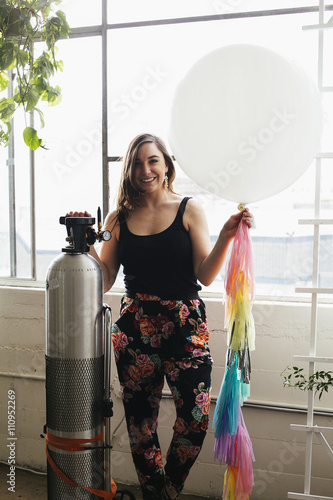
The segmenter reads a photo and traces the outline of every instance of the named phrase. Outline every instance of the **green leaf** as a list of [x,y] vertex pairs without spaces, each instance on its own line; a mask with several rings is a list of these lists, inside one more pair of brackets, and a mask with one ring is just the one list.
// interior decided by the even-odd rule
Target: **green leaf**
[[36,111],[39,115],[41,126],[42,129],[45,125],[44,115],[42,111],[40,109],[36,108],[33,110]]
[[56,17],[57,15],[62,23],[66,23],[67,22],[65,13],[61,10],[57,10],[56,13]]
[[62,73],[64,65],[62,60],[58,60],[57,62],[56,60],[56,70],[61,71]]
[[48,105],[50,106],[54,106],[60,103],[62,99],[61,92],[61,90],[59,86],[55,86],[57,87],[50,87],[50,88],[47,93],[47,97]]
[[29,86],[26,98],[27,103],[25,109],[27,112],[30,111],[35,108],[39,100],[39,92],[35,89]]
[[0,23],[1,25],[5,23],[3,22],[8,22],[8,19],[7,19],[9,15],[11,10],[11,6],[6,4],[5,2],[1,2],[0,7]]
[[68,35],[70,31],[71,31],[68,22],[67,24],[66,16],[64,12],[60,10],[59,9],[56,13],[56,14],[59,18],[61,22],[61,32],[60,34],[61,38],[68,38]]
[[47,21],[45,25],[46,37],[46,41],[48,48],[49,49],[53,51],[54,49],[54,44],[60,39],[61,35],[61,22],[59,18],[60,17],[53,17]]
[[43,13],[44,17],[48,17],[50,13],[51,9],[51,8],[52,7],[48,6],[44,8],[43,9]]
[[22,50],[19,50],[17,56],[18,64],[23,67],[27,65],[29,61],[29,55],[26,51]]
[[1,70],[12,69],[15,65],[16,60],[16,56],[15,45],[14,44],[10,42],[5,42],[7,43],[4,43],[0,50],[0,68]]
[[0,100],[0,117],[2,121],[6,123],[10,121],[14,113],[15,109],[15,103],[13,99],[11,98],[4,98]]
[[40,76],[36,78],[34,82],[34,86],[39,93],[40,94],[42,94],[46,89],[47,91],[48,85],[47,81],[44,77]]
[[42,145],[42,140],[38,137],[37,132],[33,127],[29,126],[24,129],[23,134],[24,141],[27,146],[32,150],[35,150]]
[[7,128],[7,132],[4,131],[1,125],[0,126],[0,145],[7,147],[9,144],[10,137],[9,135],[11,130],[11,126],[10,123],[6,123]]
[[47,79],[52,75],[54,74],[54,68],[52,63],[50,60],[50,54],[44,51],[41,56],[34,61],[33,70],[33,74],[36,76],[42,76]]
[[[27,87],[22,85],[19,89],[18,86],[15,90],[15,92],[13,98],[15,102],[19,105],[25,104],[23,103],[26,102],[26,97]],[[21,94],[20,92],[21,90]]]
[[2,91],[6,89],[8,87],[9,83],[9,77],[7,73],[5,72],[0,72],[0,91]]

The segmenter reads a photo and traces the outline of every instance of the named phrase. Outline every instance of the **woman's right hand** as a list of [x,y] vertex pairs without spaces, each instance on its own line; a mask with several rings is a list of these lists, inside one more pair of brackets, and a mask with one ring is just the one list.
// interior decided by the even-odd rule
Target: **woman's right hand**
[[91,217],[91,213],[90,215],[86,210],[85,212],[81,212],[75,211],[76,212],[71,211],[71,212],[66,213],[66,217]]

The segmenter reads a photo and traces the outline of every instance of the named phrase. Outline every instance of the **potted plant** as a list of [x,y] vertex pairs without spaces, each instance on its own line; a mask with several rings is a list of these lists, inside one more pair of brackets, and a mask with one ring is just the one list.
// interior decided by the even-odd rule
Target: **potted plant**
[[[5,96],[0,99],[0,145],[8,146],[11,128],[11,120],[15,112],[19,107],[23,107],[25,113],[26,125],[23,131],[24,141],[29,148],[33,150],[43,146],[43,141],[38,136],[36,129],[28,125],[27,113],[35,111],[39,114],[41,127],[45,126],[43,112],[37,107],[40,101],[45,101],[52,106],[58,104],[61,100],[61,89],[57,86],[52,86],[50,80],[56,71],[62,70],[62,61],[56,59],[56,43],[59,39],[68,37],[69,29],[65,14],[55,8],[62,0],[0,0],[0,98],[3,91]],[[10,82],[10,75],[13,81],[13,94],[8,96],[7,88]]]

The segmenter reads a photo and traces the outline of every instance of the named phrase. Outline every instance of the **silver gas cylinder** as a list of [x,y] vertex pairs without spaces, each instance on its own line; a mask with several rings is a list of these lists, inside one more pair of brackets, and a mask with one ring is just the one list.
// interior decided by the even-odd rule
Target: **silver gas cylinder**
[[48,500],[91,499],[99,498],[88,489],[103,490],[105,485],[104,464],[105,439],[103,433],[105,388],[104,371],[103,290],[102,271],[97,261],[87,253],[87,236],[96,219],[88,217],[62,217],[59,222],[66,225],[69,244],[49,266],[46,279],[46,415],[48,470]]

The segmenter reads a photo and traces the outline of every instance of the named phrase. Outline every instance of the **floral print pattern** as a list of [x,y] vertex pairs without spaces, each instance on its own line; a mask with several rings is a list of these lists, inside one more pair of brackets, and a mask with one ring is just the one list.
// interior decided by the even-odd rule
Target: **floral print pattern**
[[[200,299],[182,301],[162,300],[154,295],[138,294],[133,298],[122,297],[120,317],[112,327],[112,340],[122,393],[132,455],[145,499],[154,498],[166,483],[171,491],[180,492],[191,467],[199,454],[208,426],[211,391],[211,369],[212,361],[208,345],[209,332],[206,321],[205,306]],[[177,415],[173,429],[174,433],[167,455],[166,465],[163,469],[162,456],[157,434],[158,413],[164,382],[165,378],[172,393]]]

